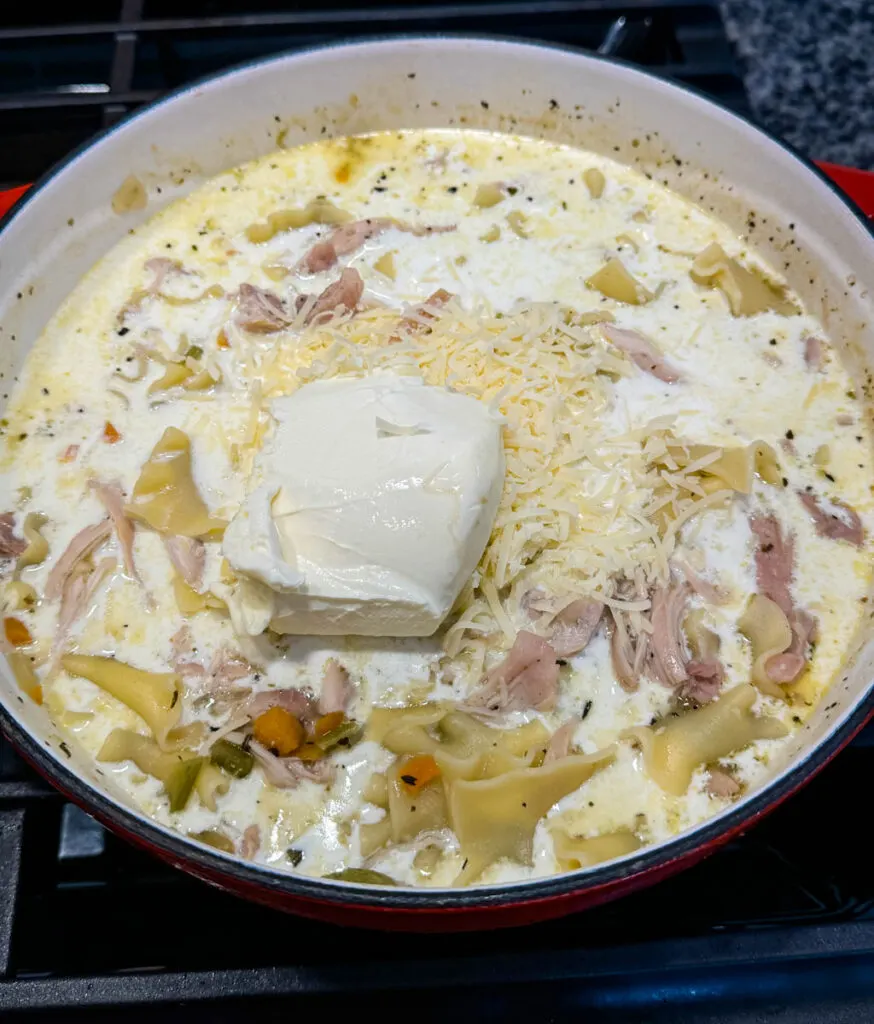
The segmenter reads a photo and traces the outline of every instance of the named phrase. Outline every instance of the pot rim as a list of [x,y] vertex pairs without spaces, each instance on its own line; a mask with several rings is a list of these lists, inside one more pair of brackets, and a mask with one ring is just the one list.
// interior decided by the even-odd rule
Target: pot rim
[[[852,709],[802,760],[790,765],[743,804],[676,837],[624,857],[579,871],[508,883],[449,889],[426,889],[379,887],[309,877],[259,866],[201,844],[155,822],[110,797],[106,792],[79,777],[53,751],[47,740],[40,742],[0,702],[0,729],[22,756],[59,791],[118,833],[130,835],[180,867],[316,903],[343,904],[383,911],[458,911],[549,902],[573,895],[610,889],[635,877],[643,883],[647,876],[702,853],[708,853],[752,825],[807,783],[874,717],[874,679]],[[571,46],[485,33],[411,33],[394,35],[376,34],[296,49],[246,61],[195,80],[130,113],[74,149],[40,177],[0,220],[0,246],[6,228],[31,202],[84,153],[96,147],[131,121],[157,113],[163,106],[215,82],[261,66],[333,50],[390,47],[400,44],[482,43],[535,51],[557,51],[582,60],[616,65],[629,74],[656,81],[689,95],[756,130],[799,162],[836,196],[874,239],[874,225],[855,202],[805,156],[781,138],[693,86],[672,79],[619,58],[584,51]]]

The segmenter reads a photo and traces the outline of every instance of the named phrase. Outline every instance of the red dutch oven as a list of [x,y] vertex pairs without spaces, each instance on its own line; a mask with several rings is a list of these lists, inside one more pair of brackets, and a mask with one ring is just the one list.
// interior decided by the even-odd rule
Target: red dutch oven
[[[784,273],[809,308],[820,316],[864,395],[874,367],[874,311],[868,289],[874,242],[865,216],[816,168],[745,120],[690,90],[618,62],[555,47],[488,39],[432,37],[385,40],[322,48],[250,64],[184,89],[139,112],[75,153],[21,197],[0,225],[0,372],[12,380],[50,317],[77,282],[129,229],[217,173],[275,149],[334,135],[418,127],[461,127],[505,131],[577,145],[609,155],[647,173],[722,219]],[[458,889],[379,888],[297,876],[211,850],[145,818],[74,748],[68,754],[44,710],[23,698],[4,665],[0,683],[0,725],[11,742],[44,777],[111,830],[200,879],[278,909],[345,924],[412,930],[480,929],[525,924],[580,910],[648,885],[689,866],[756,822],[819,771],[862,728],[874,709],[874,645],[868,633],[860,635],[831,691],[764,784],[721,814],[684,834],[595,868],[523,882]],[[130,174],[144,182],[150,198],[146,210],[117,215],[111,209],[112,195]],[[863,194],[862,181],[836,168],[844,183]]]

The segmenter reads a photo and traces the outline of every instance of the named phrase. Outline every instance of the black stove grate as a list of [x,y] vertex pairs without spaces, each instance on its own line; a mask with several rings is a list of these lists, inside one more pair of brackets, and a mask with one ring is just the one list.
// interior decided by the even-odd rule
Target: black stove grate
[[[756,829],[681,876],[608,906],[524,930],[455,936],[409,936],[356,932],[291,918],[231,898],[164,866],[114,838],[40,782],[0,740],[0,1017],[125,1022],[285,1021],[303,1013],[393,1011],[416,1020],[546,1021],[633,1022],[840,1024],[874,1020],[874,881],[867,847],[860,842],[860,784],[871,764],[874,733],[867,732],[807,789]],[[374,34],[438,31],[494,33],[564,43],[621,56],[710,92],[736,110],[747,110],[743,88],[715,3],[674,0],[545,0],[541,2],[382,3],[379,7],[332,0],[313,6],[284,0],[94,0],[65,8],[63,26],[52,22],[57,13],[22,8],[0,11],[0,183],[31,181],[68,151],[137,106],[191,79],[244,60],[338,39]]]
[[11,185],[33,180],[72,149],[126,113],[176,87],[236,63],[329,42],[379,34],[443,32],[498,34],[565,44],[623,57],[714,94],[736,109],[745,109],[745,91],[715,3],[680,0],[460,0],[449,2],[359,4],[334,0],[312,4],[266,0],[91,0],[86,4],[66,6],[63,24],[56,24],[57,9],[0,11],[0,137],[4,142],[0,184]]

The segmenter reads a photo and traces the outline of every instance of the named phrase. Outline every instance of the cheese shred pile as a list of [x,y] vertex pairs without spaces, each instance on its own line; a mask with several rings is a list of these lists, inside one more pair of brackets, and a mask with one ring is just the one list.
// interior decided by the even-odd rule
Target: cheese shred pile
[[[452,300],[435,320],[426,318],[399,332],[397,311],[373,309],[249,349],[239,368],[254,408],[237,448],[252,460],[269,419],[270,401],[316,379],[362,376],[381,371],[420,377],[428,384],[447,387],[493,405],[504,417],[505,484],[493,531],[476,572],[456,604],[443,640],[448,655],[470,655],[473,670],[481,669],[488,651],[511,645],[518,627],[531,628],[525,613],[525,595],[543,591],[560,604],[589,595],[622,607],[624,602],[614,596],[617,580],[630,579],[646,585],[666,577],[678,523],[725,494],[704,495],[692,480],[697,465],[667,473],[662,465],[671,439],[670,422],[657,422],[643,430],[611,436],[607,425],[615,380],[639,371],[605,340],[597,327],[556,304],[534,304],[503,315],[484,308],[468,311]],[[666,531],[651,513],[669,500],[675,520]]]

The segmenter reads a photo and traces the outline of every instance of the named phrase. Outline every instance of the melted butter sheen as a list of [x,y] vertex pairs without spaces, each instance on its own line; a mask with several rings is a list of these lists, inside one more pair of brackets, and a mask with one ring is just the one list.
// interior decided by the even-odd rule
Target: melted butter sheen
[[[307,276],[294,268],[327,228],[299,214],[269,218],[280,211],[328,209],[333,220],[391,217],[399,224],[456,228],[427,235],[391,226],[340,260],[363,276],[365,301],[402,313],[443,287],[467,309],[507,314],[519,303],[559,303],[580,312],[609,312],[623,328],[641,331],[655,342],[683,383],[667,384],[634,368],[609,378],[598,427],[612,438],[643,429],[655,417],[669,417],[676,435],[704,445],[768,443],[778,451],[787,487],[755,486],[753,495],[698,516],[681,533],[681,555],[725,591],[725,604],[709,609],[709,628],[720,637],[727,687],[749,681],[750,651],[735,627],[755,584],[748,516],[751,508],[771,508],[796,541],[795,600],[818,618],[820,638],[809,672],[786,704],[760,698],[758,705],[794,731],[831,685],[859,623],[859,601],[869,585],[868,551],[817,536],[794,491],[807,485],[856,509],[869,535],[874,525],[870,447],[850,379],[833,354],[816,374],[804,365],[805,337],[825,334],[813,317],[765,312],[734,318],[722,293],[690,279],[692,257],[713,243],[749,267],[768,270],[726,227],[654,183],[606,158],[543,142],[470,132],[419,131],[321,143],[279,152],[220,176],[148,221],[91,270],[45,328],[11,397],[2,451],[3,510],[44,513],[50,557],[21,576],[41,594],[49,571],[74,535],[106,514],[88,481],[119,481],[128,495],[167,427],[191,438],[193,481],[214,520],[231,522],[223,545],[207,537],[203,587],[230,604],[231,617],[214,608],[188,618],[194,659],[206,664],[224,647],[243,652],[259,670],[239,687],[309,686],[317,693],[327,660],[340,659],[356,685],[350,716],[364,722],[371,708],[461,697],[508,644],[500,624],[487,614],[480,623],[479,648],[443,670],[440,637],[390,639],[385,634],[431,630],[472,574],[501,474],[493,421],[480,408],[466,422],[465,445],[453,434],[455,521],[429,509],[436,495],[419,487],[413,516],[429,526],[427,547],[363,538],[349,504],[329,530],[319,516],[317,486],[327,446],[344,445],[338,465],[363,487],[362,454],[396,442],[437,466],[436,446],[461,422],[436,409],[433,435],[358,438],[352,403],[345,435],[338,415],[324,434],[294,419],[306,386],[335,375],[330,349],[286,374],[297,348],[294,335],[248,335],[235,328],[233,297],[244,282],[288,296],[319,292],[337,277],[336,269]],[[385,812],[366,798],[370,776],[391,767],[393,755],[369,740],[333,756],[335,780],[329,788],[306,780],[296,789],[265,788],[259,768],[217,796],[215,811],[193,798],[183,812],[171,815],[159,783],[129,764],[103,766],[110,785],[154,819],[186,834],[217,828],[240,849],[244,832],[254,824],[261,840],[254,858],[278,869],[321,875],[362,867],[360,827],[378,825]],[[728,803],[706,796],[701,768],[680,797],[658,788],[630,743],[619,741],[614,760],[553,808],[534,830],[530,864],[495,863],[479,879],[499,883],[558,871],[548,827],[558,818],[573,836],[635,835],[645,843],[659,842],[710,817]],[[139,527],[134,552],[143,587],[117,569],[97,592],[92,612],[73,626],[68,646],[82,654],[109,654],[150,672],[170,671],[181,618],[174,596],[172,567],[159,534]],[[562,672],[559,702],[539,719],[551,730],[586,711],[574,741],[588,755],[668,710],[669,694],[654,682],[629,695],[616,683],[603,633]],[[50,714],[93,757],[114,727],[146,731],[140,717],[87,680],[62,673],[44,684]],[[449,886],[461,871],[461,855],[453,846],[425,872],[414,848],[394,846],[365,865],[405,884]],[[129,383],[118,375],[136,376],[135,342],[148,345],[171,363],[194,351],[216,387],[170,394],[153,388],[167,367],[151,360],[142,379]],[[722,761],[749,790],[765,779],[791,738],[760,741]],[[194,676],[187,681],[182,721],[223,725],[234,701]],[[158,255],[179,263],[160,288],[171,301],[139,300],[119,333],[119,311],[153,281],[144,264]],[[636,301],[622,303],[585,285],[612,259],[622,260]],[[44,663],[58,625],[57,602],[21,612]],[[328,619],[378,636],[295,636],[278,645],[261,632],[269,624],[305,634]],[[477,379],[458,379],[437,353],[429,370],[464,395],[477,394]],[[586,494],[610,496],[611,466],[591,460]],[[404,377],[417,371],[404,344],[385,368]],[[332,547],[340,521],[351,553],[346,564]],[[352,586],[343,574],[355,561],[368,569]],[[374,499],[377,461],[368,464],[367,493]],[[391,505],[382,503],[370,520],[385,526]],[[366,375],[366,359],[353,351],[354,377]],[[596,196],[586,184],[595,171],[604,177]],[[526,624],[508,603],[511,631]],[[284,429],[306,434],[299,451]],[[791,430],[795,455],[779,449]],[[107,444],[107,421],[119,437]]]

